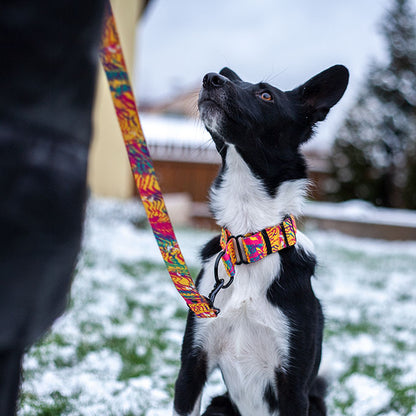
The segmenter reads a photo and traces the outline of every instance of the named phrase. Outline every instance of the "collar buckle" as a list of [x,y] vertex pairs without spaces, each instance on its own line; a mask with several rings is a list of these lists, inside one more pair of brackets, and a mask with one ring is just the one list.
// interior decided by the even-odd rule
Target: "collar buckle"
[[249,261],[247,257],[246,252],[244,248],[244,236],[240,235],[236,236],[231,236],[228,238],[227,245],[231,241],[233,246],[235,257],[236,255],[236,260],[235,265],[248,264],[249,264]]

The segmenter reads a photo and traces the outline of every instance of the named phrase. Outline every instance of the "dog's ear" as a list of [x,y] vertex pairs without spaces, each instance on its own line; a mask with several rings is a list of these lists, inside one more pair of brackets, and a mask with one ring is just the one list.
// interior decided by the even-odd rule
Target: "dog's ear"
[[240,77],[233,71],[227,67],[224,67],[219,73],[219,74],[224,76],[232,81],[242,81]]
[[349,73],[346,67],[342,65],[335,65],[315,76],[305,83],[293,91],[301,96],[301,99],[306,109],[308,117],[312,123],[323,121],[326,117],[329,111],[342,97],[347,87],[349,78]]

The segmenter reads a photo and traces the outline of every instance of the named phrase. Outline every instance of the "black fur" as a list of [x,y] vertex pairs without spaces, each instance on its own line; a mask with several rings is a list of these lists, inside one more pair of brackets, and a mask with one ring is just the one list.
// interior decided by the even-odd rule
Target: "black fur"
[[196,315],[189,313],[188,316],[181,357],[182,366],[178,378],[182,382],[176,383],[175,390],[174,408],[178,414],[183,415],[189,414],[192,410],[197,399],[207,379],[207,360],[206,353],[200,348],[195,348],[192,344]]
[[232,416],[240,416],[240,414],[232,402],[227,393],[223,395],[213,398],[210,404],[207,408],[203,416],[221,416],[225,415]]
[[214,237],[202,248],[201,253],[201,258],[204,262],[210,258],[221,251],[220,241],[220,237],[219,235]]
[[[342,97],[348,83],[348,72],[345,67],[338,65],[323,72],[292,91],[284,92],[266,83],[251,84],[243,81],[230,69],[225,68],[218,74],[207,74],[204,79],[204,87],[201,92],[199,103],[200,111],[223,111],[228,117],[229,121],[221,133],[207,127],[224,162],[227,149],[226,143],[235,144],[238,151],[257,177],[261,178],[268,192],[274,196],[279,184],[288,180],[306,178],[306,165],[298,147],[311,137],[315,123],[323,120],[331,107]],[[271,94],[273,101],[267,102],[252,99],[265,91]],[[244,107],[236,105],[234,103],[244,103]]]
[[275,412],[278,408],[278,401],[275,390],[271,384],[269,383],[266,388],[264,394],[264,398],[268,405],[270,413],[271,413]]
[[289,319],[291,327],[296,330],[291,331],[290,342],[289,372],[276,371],[276,376],[279,395],[279,409],[281,415],[298,414],[307,414],[309,403],[309,394],[316,378],[320,363],[323,326],[323,316],[320,304],[314,295],[311,285],[311,276],[313,276],[316,262],[314,258],[305,254],[302,249],[291,247],[281,251],[281,271],[280,278],[275,280],[269,289],[267,295],[269,301],[281,309]]
[[[324,71],[294,90],[285,92],[265,83],[252,84],[243,81],[231,70],[225,67],[219,74],[211,73],[204,77],[199,103],[201,116],[224,162],[218,176],[213,185],[213,189],[220,189],[227,170],[227,154],[230,144],[234,147],[271,198],[275,196],[281,183],[306,178],[306,164],[299,150],[300,145],[309,139],[317,122],[324,120],[329,110],[342,97],[348,82],[348,70],[339,64]],[[284,249],[280,253],[280,271],[267,290],[267,301],[285,315],[290,325],[288,365],[284,368],[276,367],[274,380],[269,380],[261,397],[254,399],[265,404],[269,415],[292,416],[323,416],[327,414],[324,400],[326,389],[325,381],[317,376],[321,358],[321,349],[324,320],[321,307],[312,290],[311,279],[315,272],[316,258],[299,246]],[[180,415],[187,415],[191,413],[206,381],[209,359],[203,345],[196,344],[194,339],[198,321],[191,312],[188,317],[182,350],[182,364],[175,389],[175,412]],[[242,410],[237,408],[231,396],[227,393],[213,399],[203,416],[239,416]],[[204,265],[220,252],[219,235],[207,243],[201,254]],[[197,285],[206,277],[204,267],[198,276]],[[233,328],[229,329],[231,342]]]

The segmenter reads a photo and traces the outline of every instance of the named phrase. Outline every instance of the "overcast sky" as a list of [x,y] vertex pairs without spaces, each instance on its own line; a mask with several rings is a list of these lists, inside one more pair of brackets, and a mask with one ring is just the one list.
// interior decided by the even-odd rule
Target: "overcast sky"
[[146,100],[167,97],[199,85],[204,74],[213,71],[217,72],[224,66],[229,66],[245,80],[252,82],[265,80],[283,90],[293,88],[331,65],[341,63],[349,68],[351,76],[349,89],[341,105],[333,112],[332,119],[339,119],[346,108],[350,106],[359,88],[368,64],[372,58],[384,59],[383,40],[379,33],[379,23],[385,9],[391,4],[391,0],[351,0],[347,1],[317,0],[152,0],[137,32],[137,62],[135,71],[136,87],[139,97]]

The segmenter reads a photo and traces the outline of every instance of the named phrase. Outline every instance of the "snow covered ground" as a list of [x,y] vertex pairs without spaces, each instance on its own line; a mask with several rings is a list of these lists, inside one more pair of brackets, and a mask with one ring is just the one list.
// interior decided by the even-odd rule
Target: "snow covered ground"
[[[89,204],[83,249],[77,269],[69,310],[56,324],[44,340],[31,349],[24,362],[25,376],[19,416],[39,415],[104,416],[155,416],[170,415],[173,387],[177,371],[181,339],[186,317],[186,307],[174,288],[165,269],[139,203],[96,199]],[[331,384],[328,400],[330,415],[373,416],[380,415],[393,416],[416,415],[416,242],[391,242],[357,239],[334,233],[311,231],[307,233],[314,242],[320,263],[313,287],[324,306],[326,317],[326,329],[323,356],[323,369]],[[212,232],[178,229],[177,236],[194,277],[198,269],[198,248],[211,236]],[[207,396],[223,390],[220,376],[217,372],[210,381]]]
[[351,200],[341,203],[319,202],[308,201],[305,207],[304,214],[312,217],[326,219],[354,221],[360,223],[380,224],[387,225],[394,225],[412,228],[416,228],[416,210],[395,209],[376,207],[368,202],[360,200]]

